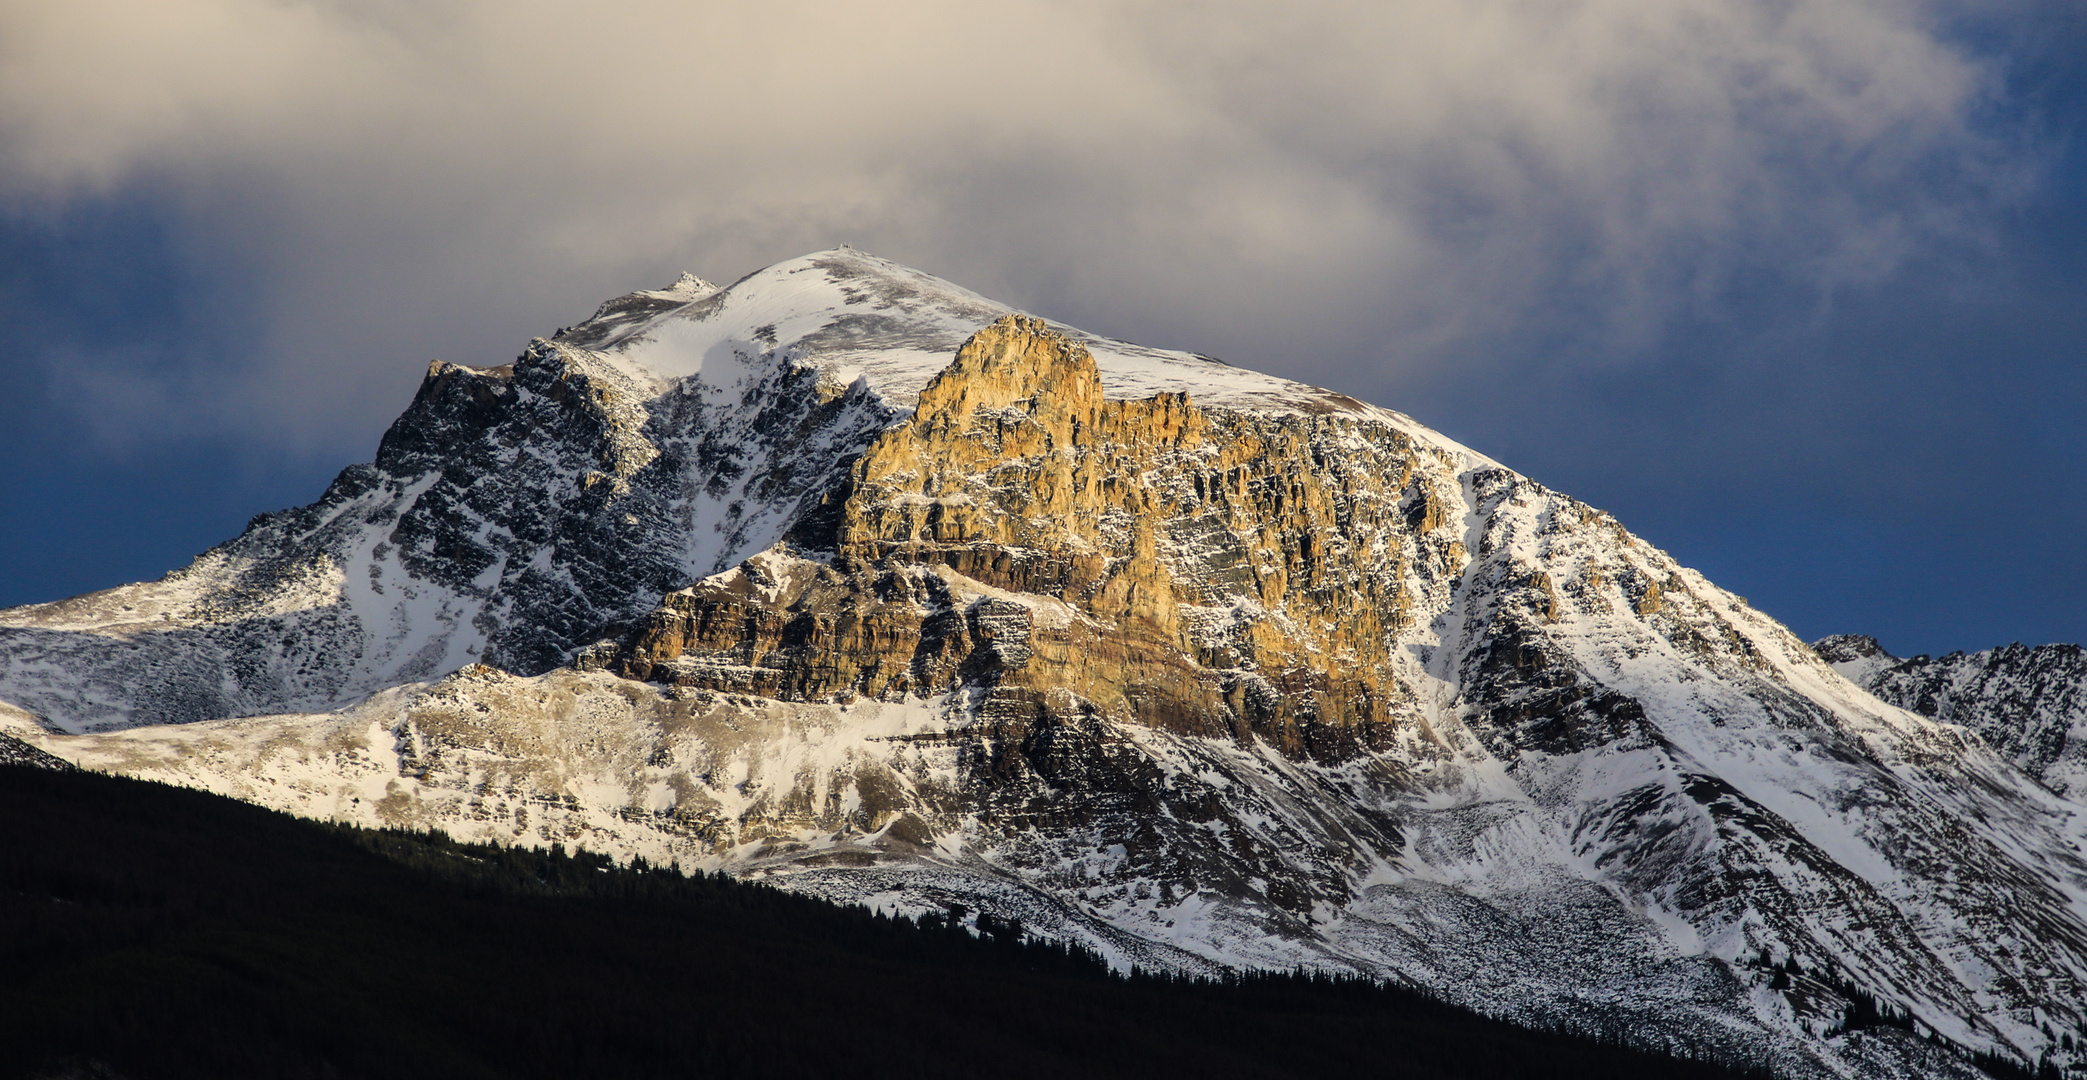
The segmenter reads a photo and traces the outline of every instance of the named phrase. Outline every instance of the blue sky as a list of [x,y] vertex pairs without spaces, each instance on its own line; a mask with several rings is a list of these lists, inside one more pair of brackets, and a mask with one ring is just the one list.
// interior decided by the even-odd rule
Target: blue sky
[[613,295],[691,270],[717,281],[844,241],[1094,332],[1208,353],[1392,406],[1598,507],[1807,636],[1865,631],[1900,655],[2087,637],[2087,30],[2077,6],[1834,0],[1432,4],[1218,4],[914,3],[884,6],[651,4],[299,3],[197,0],[180,8],[120,3],[15,7],[0,22],[0,313],[12,332],[0,421],[0,605],[45,600],[168,572],[263,511],[311,501],[341,466],[368,458],[431,358],[493,364]]

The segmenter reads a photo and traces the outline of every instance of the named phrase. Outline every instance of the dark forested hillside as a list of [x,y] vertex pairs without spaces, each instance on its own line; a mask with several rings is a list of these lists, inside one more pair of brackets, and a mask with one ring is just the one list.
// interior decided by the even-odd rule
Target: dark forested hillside
[[1533,1077],[1727,1077],[1735,1071],[1502,1024],[1369,983],[1275,976],[1219,985],[1109,976],[1096,960],[1042,943],[1022,944],[1020,928],[984,919],[980,937],[940,919],[894,921],[716,877],[616,866],[594,857],[459,845],[441,837],[371,832],[301,820],[206,794],[88,773],[0,767],[0,1073],[10,1077],[789,1077],[1260,1076]]

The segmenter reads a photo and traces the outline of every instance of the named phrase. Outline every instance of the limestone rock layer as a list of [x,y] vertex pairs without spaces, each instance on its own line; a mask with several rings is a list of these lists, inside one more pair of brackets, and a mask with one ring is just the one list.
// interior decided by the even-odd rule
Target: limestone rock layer
[[1271,426],[1221,411],[1212,415],[1178,392],[1139,400],[1108,400],[1088,350],[1030,318],[1010,315],[979,331],[922,391],[912,418],[875,436],[834,492],[822,520],[792,537],[817,566],[762,559],[669,595],[617,662],[619,672],[685,686],[815,701],[940,695],[965,686],[990,690],[991,713],[1009,720],[1071,700],[1080,708],[1189,734],[1264,739],[1288,752],[1335,759],[1387,741],[1393,726],[1415,724],[1413,693],[1393,670],[1391,633],[1411,623],[1412,591],[1453,576],[1462,557],[1418,468],[1416,445],[1401,433],[1350,417],[1292,417]]

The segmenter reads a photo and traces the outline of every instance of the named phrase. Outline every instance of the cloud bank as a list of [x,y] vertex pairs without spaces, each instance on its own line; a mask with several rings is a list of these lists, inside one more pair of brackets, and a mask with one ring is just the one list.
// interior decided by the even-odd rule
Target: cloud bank
[[2020,139],[1986,121],[1998,73],[1945,34],[1948,11],[1900,0],[1417,0],[1405,4],[1222,2],[611,3],[192,0],[178,4],[106,1],[0,7],[0,194],[17,224],[98,199],[150,198],[166,210],[187,259],[241,268],[254,293],[251,336],[173,377],[133,379],[124,350],[69,356],[57,379],[116,384],[202,423],[263,423],[365,439],[427,355],[485,361],[612,294],[684,268],[725,277],[845,240],[1052,315],[1314,379],[1381,386],[1477,341],[1568,340],[1588,356],[1633,356],[1682,313],[1762,277],[1818,293],[1881,279],[1935,245],[1975,240],[1987,216],[2033,175]]

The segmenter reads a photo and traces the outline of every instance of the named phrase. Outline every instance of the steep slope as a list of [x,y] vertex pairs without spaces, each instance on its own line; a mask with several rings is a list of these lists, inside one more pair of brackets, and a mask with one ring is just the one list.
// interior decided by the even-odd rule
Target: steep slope
[[1957,652],[1936,659],[1923,655],[1904,660],[1890,655],[1873,638],[1843,635],[1814,642],[1814,649],[1839,671],[1883,700],[1916,713],[1970,728],[2029,775],[2078,802],[2087,792],[2087,650],[2077,645],[2025,646],[2019,643],[1974,653]]
[[[1652,1041],[1726,1047],[1805,1076],[1972,1076],[1953,1049],[2064,1064],[2087,1035],[2087,816],[1966,730],[1879,702],[1790,634],[1597,512],[1381,408],[1215,363],[1058,330],[913,271],[844,249],[777,265],[719,291],[693,281],[620,299],[501,370],[437,367],[371,467],[347,472],[317,507],[271,518],[168,581],[7,614],[0,696],[43,722],[18,731],[73,761],[202,786],[312,815],[429,826],[499,842],[563,842],[763,876],[820,896],[915,912],[957,901],[1085,942],[1122,962],[1189,970],[1310,963],[1409,980],[1494,1012],[1552,1022],[1623,1026]],[[180,717],[280,714],[113,731],[161,715],[174,671],[214,689]],[[236,599],[246,621],[209,621]]]

